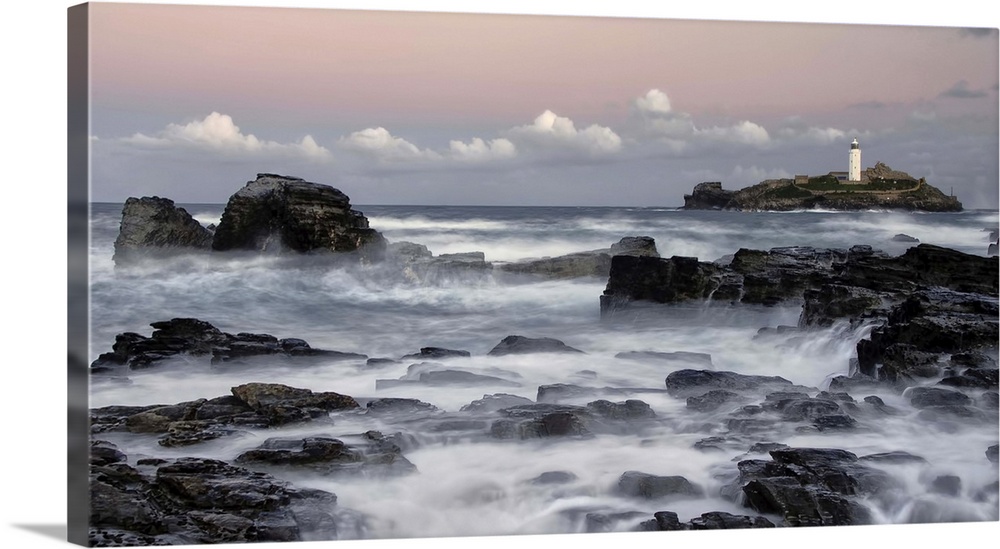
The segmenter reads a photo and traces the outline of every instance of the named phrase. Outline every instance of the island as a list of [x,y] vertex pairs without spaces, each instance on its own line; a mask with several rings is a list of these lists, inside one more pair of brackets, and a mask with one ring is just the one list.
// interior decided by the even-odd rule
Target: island
[[841,210],[896,210],[938,212],[957,212],[963,209],[961,202],[955,197],[944,193],[921,178],[914,177],[905,172],[894,170],[881,162],[862,171],[860,167],[860,149],[856,139],[851,145],[848,172],[832,172],[817,176],[797,175],[792,178],[766,180],[736,191],[723,189],[721,182],[704,182],[695,186],[691,194],[684,195],[684,210],[785,211],[816,209]]

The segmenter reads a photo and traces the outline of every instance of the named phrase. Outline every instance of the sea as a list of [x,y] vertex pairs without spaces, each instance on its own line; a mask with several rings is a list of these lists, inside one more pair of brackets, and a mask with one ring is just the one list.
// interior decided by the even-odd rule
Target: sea
[[[871,326],[844,326],[760,337],[761,328],[796,325],[802,308],[795,304],[771,307],[694,303],[661,307],[633,319],[601,320],[599,300],[608,280],[597,277],[556,280],[504,277],[473,271],[416,282],[379,273],[380,266],[349,266],[289,256],[207,254],[116,270],[112,260],[122,204],[91,204],[90,263],[90,360],[109,350],[120,332],[152,333],[151,322],[194,316],[230,333],[247,332],[305,339],[312,347],[396,359],[428,347],[466,350],[472,357],[444,360],[449,367],[502,377],[517,384],[436,387],[409,385],[375,389],[377,380],[403,379],[414,360],[369,367],[362,361],[258,364],[220,369],[199,356],[107,378],[92,376],[89,406],[169,404],[229,394],[232,387],[249,382],[270,382],[364,398],[414,397],[450,414],[487,394],[505,393],[535,399],[538,386],[553,384],[663,389],[665,376],[685,365],[621,359],[616,354],[637,351],[708,353],[714,369],[782,377],[800,385],[824,390],[832,377],[848,374],[857,342],[868,336]],[[442,433],[418,422],[401,423],[360,414],[259,431],[178,448],[159,447],[153,435],[102,433],[135,460],[144,457],[202,456],[229,460],[272,436],[328,435],[341,438],[372,430],[406,433],[420,443],[404,454],[419,472],[396,478],[346,478],[278,471],[299,485],[336,492],[339,505],[365,516],[365,527],[345,537],[403,538],[584,532],[586,514],[675,511],[683,522],[712,510],[753,516],[754,512],[718,495],[720,488],[733,480],[741,452],[707,452],[694,447],[698,441],[720,434],[722,427],[688,412],[684,400],[652,390],[636,396],[651,407],[659,421],[641,432],[512,442],[474,433]],[[627,236],[652,236],[661,257],[686,256],[712,262],[744,248],[764,250],[785,245],[841,249],[864,244],[896,256],[916,243],[900,241],[899,235],[985,257],[1000,217],[995,209],[945,213],[796,211],[780,212],[687,211],[669,208],[429,206],[355,205],[390,242],[407,241],[425,245],[435,255],[480,251],[492,265],[607,248]],[[914,421],[916,411],[895,391],[870,391],[853,398],[875,395],[902,413],[864,422],[863,428],[840,434],[790,429],[761,434],[763,440],[801,447],[839,448],[861,455],[904,450],[927,459],[927,464],[881,465],[904,487],[891,497],[867,503],[876,521],[885,524],[999,520],[996,494],[982,496],[997,479],[997,467],[985,458],[986,448],[997,443],[997,423],[940,426]],[[681,476],[705,488],[706,496],[663,504],[621,496],[613,488],[624,471]],[[585,353],[488,356],[488,352],[508,335],[555,338]],[[204,225],[220,222],[223,204],[178,204]],[[955,496],[932,492],[929,484],[941,474],[961,477],[961,490]],[[551,470],[569,472],[574,480],[555,489],[530,481]]]

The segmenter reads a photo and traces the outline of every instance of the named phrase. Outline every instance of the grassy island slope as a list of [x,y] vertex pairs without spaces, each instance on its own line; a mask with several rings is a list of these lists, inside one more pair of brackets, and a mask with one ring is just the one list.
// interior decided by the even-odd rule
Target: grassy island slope
[[748,211],[786,211],[808,209],[853,210],[890,209],[911,211],[950,212],[962,211],[962,205],[956,197],[947,195],[921,178],[917,179],[879,163],[873,168],[867,169],[863,175],[861,183],[847,183],[840,181],[833,175],[827,175],[804,178],[768,180],[736,191],[723,190],[719,182],[708,182],[697,185],[691,195],[684,195],[685,203],[683,209],[714,209]]

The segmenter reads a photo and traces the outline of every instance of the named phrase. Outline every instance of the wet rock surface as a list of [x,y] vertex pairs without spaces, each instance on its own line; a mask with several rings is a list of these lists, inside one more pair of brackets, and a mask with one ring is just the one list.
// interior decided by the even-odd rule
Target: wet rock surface
[[153,196],[139,198],[131,197],[126,200],[123,209],[119,235],[115,241],[113,261],[119,266],[133,264],[145,258],[168,258],[185,253],[207,252],[212,247],[213,233],[199,223],[183,208],[176,206],[172,200]]
[[150,323],[154,330],[149,338],[132,332],[118,334],[111,351],[100,355],[91,365],[91,373],[97,374],[140,369],[155,366],[168,358],[209,356],[212,363],[237,363],[257,357],[295,359],[301,362],[309,358],[327,361],[354,360],[363,361],[367,359],[366,355],[312,348],[306,341],[298,338],[288,338],[280,339],[272,335],[241,332],[235,335],[223,332],[207,321],[193,318],[175,318],[170,320]]

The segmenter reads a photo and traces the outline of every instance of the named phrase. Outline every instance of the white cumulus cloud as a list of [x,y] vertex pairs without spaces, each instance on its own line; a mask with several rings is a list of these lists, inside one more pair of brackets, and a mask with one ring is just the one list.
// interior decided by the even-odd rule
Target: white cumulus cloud
[[468,143],[458,140],[451,140],[449,151],[452,157],[461,161],[469,161],[473,162],[512,158],[518,155],[516,147],[510,140],[503,138],[497,138],[487,142],[478,137],[473,139]]
[[428,149],[421,149],[409,141],[392,135],[389,131],[382,127],[375,127],[353,132],[349,136],[341,138],[339,142],[341,146],[347,149],[369,153],[384,161],[419,160],[436,160],[441,158],[440,154]]
[[634,104],[637,110],[644,114],[650,114],[657,115],[668,114],[672,112],[671,104],[667,94],[657,89],[651,89],[645,95],[634,100]]
[[136,133],[122,140],[131,144],[155,147],[177,147],[182,146],[234,153],[270,153],[302,156],[323,161],[331,157],[330,151],[318,144],[309,134],[296,143],[281,143],[273,141],[262,140],[252,134],[246,134],[234,122],[231,116],[217,112],[213,112],[203,119],[183,124],[170,123],[163,130],[152,136],[141,133]]
[[594,155],[600,155],[617,153],[622,147],[622,138],[607,126],[591,125],[582,130],[578,130],[574,122],[566,117],[559,116],[550,110],[546,110],[541,114],[530,124],[519,126],[509,130],[510,136],[516,140],[524,140],[538,147],[554,147],[558,148],[582,150]]
[[731,126],[715,126],[703,129],[695,129],[695,136],[702,137],[714,140],[758,146],[762,146],[767,145],[770,141],[770,136],[766,129],[755,123],[748,121],[743,121]]

